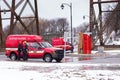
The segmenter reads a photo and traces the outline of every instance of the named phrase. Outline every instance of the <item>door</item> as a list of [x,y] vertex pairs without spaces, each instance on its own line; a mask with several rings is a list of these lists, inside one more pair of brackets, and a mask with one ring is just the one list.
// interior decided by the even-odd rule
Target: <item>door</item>
[[28,50],[29,48],[28,54],[29,58],[41,58],[44,52],[44,48],[43,50],[38,43],[34,42],[29,42],[28,45]]

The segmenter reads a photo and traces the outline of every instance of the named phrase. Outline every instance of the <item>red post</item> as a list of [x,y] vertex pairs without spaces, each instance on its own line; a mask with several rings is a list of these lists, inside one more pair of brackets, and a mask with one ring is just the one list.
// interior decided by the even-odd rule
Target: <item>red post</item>
[[91,54],[91,36],[87,35],[88,34],[83,34],[83,48],[84,54]]

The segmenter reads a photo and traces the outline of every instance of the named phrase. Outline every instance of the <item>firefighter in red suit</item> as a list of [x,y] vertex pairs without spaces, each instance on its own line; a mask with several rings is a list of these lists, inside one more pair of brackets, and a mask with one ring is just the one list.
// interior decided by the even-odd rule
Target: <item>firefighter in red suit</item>
[[22,47],[23,47],[22,51],[23,49],[23,60],[26,61],[28,60],[28,46],[26,41],[24,41]]

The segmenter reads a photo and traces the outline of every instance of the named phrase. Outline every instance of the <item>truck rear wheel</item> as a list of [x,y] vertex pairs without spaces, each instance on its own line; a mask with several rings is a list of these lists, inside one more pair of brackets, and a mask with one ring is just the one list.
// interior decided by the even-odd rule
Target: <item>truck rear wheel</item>
[[52,56],[50,54],[46,54],[44,57],[44,61],[47,62],[52,62]]
[[18,58],[17,57],[15,53],[13,53],[10,55],[10,59],[14,61]]

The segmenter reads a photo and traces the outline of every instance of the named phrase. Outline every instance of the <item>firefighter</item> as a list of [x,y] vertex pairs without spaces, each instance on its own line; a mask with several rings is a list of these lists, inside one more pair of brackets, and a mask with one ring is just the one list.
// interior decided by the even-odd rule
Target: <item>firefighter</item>
[[22,43],[21,40],[18,44],[18,60],[20,60],[20,55],[22,51]]
[[28,46],[26,41],[24,41],[23,44],[23,50],[22,48],[23,52],[23,60],[26,61],[28,60]]

